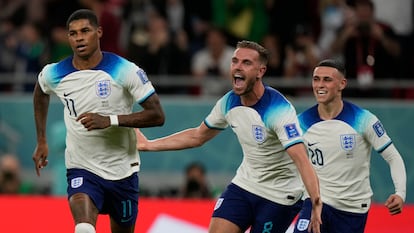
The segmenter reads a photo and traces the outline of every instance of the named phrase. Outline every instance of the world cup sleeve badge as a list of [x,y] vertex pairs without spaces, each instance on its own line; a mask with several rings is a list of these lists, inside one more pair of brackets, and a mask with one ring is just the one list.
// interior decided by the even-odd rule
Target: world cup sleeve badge
[[373,124],[373,128],[377,136],[380,137],[385,134],[385,131],[383,126],[380,121],[377,121],[377,122]]
[[288,139],[293,139],[291,138],[299,137],[300,135],[300,134],[296,126],[296,124],[292,123],[290,124],[288,124],[284,126],[286,134],[287,134]]
[[149,80],[145,71],[141,69],[140,68],[137,72],[137,74],[139,77],[143,85],[144,84],[145,84],[149,82]]

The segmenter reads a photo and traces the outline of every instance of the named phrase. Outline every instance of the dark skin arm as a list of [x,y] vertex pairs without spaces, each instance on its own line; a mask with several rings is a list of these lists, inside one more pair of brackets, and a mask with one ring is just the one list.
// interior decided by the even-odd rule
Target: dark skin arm
[[[46,125],[50,96],[44,93],[43,92],[37,82],[35,87],[33,100],[35,120],[37,136],[37,145],[32,157],[34,162],[37,175],[40,176],[40,169],[48,165],[48,146],[46,136]],[[154,94],[141,104],[144,110],[127,115],[118,115],[119,126],[130,127],[138,127],[140,128],[156,126],[160,126],[164,124],[165,118],[164,113],[161,107],[158,95]],[[96,113],[83,113],[77,118],[89,131],[95,129],[102,129],[110,126],[110,121],[109,116],[103,116]]]
[[34,162],[37,175],[40,176],[40,169],[46,166],[48,162],[47,158],[48,156],[48,146],[46,138],[46,124],[49,104],[50,100],[50,96],[42,91],[38,83],[36,83],[33,96],[34,115],[36,128],[37,138],[37,145],[33,154],[32,158]]
[[[160,103],[158,95],[154,94],[141,104],[144,110],[132,113],[128,115],[118,115],[119,126],[127,127],[140,128],[159,126],[163,125],[165,120],[165,116]],[[103,116],[96,113],[88,113],[82,113],[77,119],[77,121],[80,121],[88,131],[95,129],[102,129],[106,128],[110,126],[110,120],[109,116]]]

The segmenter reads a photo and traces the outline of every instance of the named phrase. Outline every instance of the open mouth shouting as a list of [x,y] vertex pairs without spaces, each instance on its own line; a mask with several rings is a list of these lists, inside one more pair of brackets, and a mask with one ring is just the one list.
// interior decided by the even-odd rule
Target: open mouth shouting
[[242,88],[244,86],[245,82],[245,78],[240,74],[235,74],[233,77],[233,86],[236,88]]

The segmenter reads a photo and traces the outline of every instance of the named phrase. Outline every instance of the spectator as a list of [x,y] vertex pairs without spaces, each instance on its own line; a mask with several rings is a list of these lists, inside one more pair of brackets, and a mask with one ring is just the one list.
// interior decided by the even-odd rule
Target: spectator
[[[5,21],[0,21],[0,71],[3,72],[11,73],[15,71],[15,63],[17,55],[15,52],[15,49],[18,43],[17,29],[12,22],[8,20],[3,20]],[[0,91],[9,92],[13,90],[13,80],[9,80],[8,79],[0,80]]]
[[31,92],[34,88],[34,86],[36,75],[26,75],[29,74],[34,74],[40,72],[42,67],[48,60],[48,50],[46,41],[42,34],[41,28],[39,24],[29,22],[22,25],[19,30],[18,42],[18,46],[16,47],[16,51],[18,59],[16,61],[16,70],[17,74],[16,78],[24,77],[25,75],[33,80],[27,80],[27,83],[21,87],[17,87],[17,89],[22,89],[27,92]]
[[185,11],[184,24],[184,28],[189,38],[189,42],[190,50],[191,54],[193,54],[200,49],[204,47],[205,43],[204,44],[204,39],[206,35],[211,24],[212,16],[212,1],[201,1],[187,0],[183,0],[184,7]]
[[[317,64],[321,56],[319,48],[316,43],[314,39],[313,33],[309,25],[302,24],[298,24],[295,30],[292,42],[287,44],[285,47],[284,72],[284,77],[288,79],[303,79],[308,76],[311,75],[313,67]],[[298,87],[284,93],[287,95],[298,96],[309,95],[310,91],[309,87],[300,88]]]
[[267,77],[282,77],[283,75],[284,69],[282,59],[282,50],[279,38],[279,36],[274,34],[269,34],[265,35],[262,41],[263,47],[264,47],[268,50],[270,55],[266,72]]
[[286,56],[284,66],[284,76],[287,78],[302,78],[310,76],[312,72],[313,68],[318,62],[320,58],[320,51],[314,39],[312,29],[307,25],[297,25],[296,28],[292,43],[289,43],[286,47]]
[[210,190],[206,176],[206,172],[205,168],[203,164],[197,162],[193,162],[188,165],[185,170],[185,182],[182,188],[180,197],[181,196],[184,198],[212,198],[212,194]]
[[[45,40],[42,35],[41,29],[39,25],[32,23],[26,23],[21,26],[19,33],[19,41],[17,49],[17,53],[19,57],[22,64],[23,71],[28,72],[32,72],[36,73],[39,72],[48,59],[46,53],[47,49],[47,45]],[[30,91],[32,91],[33,87],[32,88]]]
[[329,57],[333,55],[331,51],[331,46],[336,37],[336,34],[339,29],[344,23],[347,19],[353,16],[353,12],[351,8],[346,4],[346,0],[321,0],[320,3],[321,27],[321,32],[318,38],[317,43],[321,51],[322,57]]
[[[297,25],[309,24],[315,34],[316,38],[319,34],[320,21],[318,11],[317,13],[318,7],[317,0],[291,0],[287,1],[273,0],[268,0],[267,11],[269,19],[269,32],[274,33],[280,36],[280,41],[282,48],[285,48],[287,44],[293,40],[294,32]],[[283,58],[285,57],[284,50],[283,53]]]
[[[401,47],[401,52],[398,69],[396,70],[401,78],[406,80],[414,78],[414,47],[413,43],[414,35],[414,1],[410,0],[389,1],[387,0],[373,0],[376,7],[375,16],[380,21],[388,23],[395,31]],[[398,98],[414,99],[414,87],[404,87],[399,89],[395,88],[393,91],[394,92],[393,97]]]
[[[192,74],[196,80],[202,80],[205,87],[202,91],[199,87],[192,90],[192,94],[222,95],[229,87],[226,82],[222,82],[222,80],[227,79],[230,74],[230,63],[234,50],[235,49],[227,44],[227,38],[225,33],[222,29],[213,27],[208,31],[206,39],[206,46],[193,55],[191,64]],[[209,81],[208,84],[204,81]],[[217,78],[215,80],[211,78]]]
[[178,31],[182,30],[184,27],[185,10],[184,3],[182,0],[153,0],[151,2],[156,11],[169,22],[169,28],[172,33],[176,33]]
[[[269,58],[267,67],[266,74],[269,78],[285,78],[285,72],[284,74],[285,65],[283,55],[284,54],[282,44],[281,46],[280,36],[275,34],[268,34],[264,36],[262,43],[263,45],[269,52]],[[279,87],[277,89],[286,95],[289,96],[295,95],[295,88],[285,87],[287,88]]]
[[19,159],[15,155],[11,154],[5,154],[0,157],[0,194],[17,194],[30,193],[33,191],[31,185],[22,181],[22,173]]
[[146,28],[149,22],[149,21],[153,17],[149,17],[154,13],[154,7],[152,2],[144,0],[145,1],[127,1],[125,4],[123,17],[127,36],[126,38],[127,46],[129,46],[129,43],[137,43],[139,44],[143,42],[136,41],[142,39],[143,32],[146,32]]
[[[165,19],[156,12],[153,12],[150,16],[147,27],[146,26],[145,31],[137,32],[130,44],[127,56],[134,62],[144,69],[149,75],[189,75],[190,73],[189,64],[191,60],[187,45],[187,38],[185,32],[181,31],[175,35],[170,33],[168,23]],[[186,93],[188,90],[181,87],[173,88],[166,88],[156,87],[159,94],[169,94]]]
[[[355,18],[347,21],[339,31],[336,39],[332,46],[333,52],[342,54],[344,58],[349,77],[356,79],[361,86],[368,87],[373,83],[374,79],[396,78],[395,73],[397,69],[397,62],[401,52],[400,46],[393,30],[390,26],[375,19],[374,14],[374,3],[370,0],[356,0],[354,6],[355,14]],[[386,93],[372,92],[368,90],[362,90],[366,93],[354,93],[360,96],[365,96],[374,97],[374,93],[383,97],[387,97]]]
[[61,26],[56,26],[51,29],[49,47],[50,45],[49,56],[49,62],[58,62],[70,55],[72,54],[72,51],[70,46],[67,40],[67,32],[65,27]]
[[[42,66],[47,60],[47,46],[42,34],[40,26],[36,23],[27,22],[19,27],[16,27],[11,24],[3,24],[4,28],[2,29],[3,33],[0,32],[0,36],[4,39],[0,46],[2,48],[1,55],[0,69],[15,74],[10,76],[12,78],[18,83],[20,81],[25,81],[26,74],[29,73],[39,72]],[[28,83],[24,88],[20,85],[14,85],[9,83],[1,88],[4,90],[32,90],[34,86],[30,83],[34,83],[34,79],[33,82],[26,82]]]

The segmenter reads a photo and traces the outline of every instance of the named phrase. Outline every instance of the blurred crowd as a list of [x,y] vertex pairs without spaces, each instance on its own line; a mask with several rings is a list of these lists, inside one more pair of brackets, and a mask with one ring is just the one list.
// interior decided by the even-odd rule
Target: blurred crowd
[[21,166],[20,160],[18,156],[9,152],[4,154],[0,154],[0,195],[14,195],[18,194],[22,195],[35,194],[49,194],[49,189],[42,186],[37,185],[27,179],[24,174],[24,170]]
[[[72,53],[67,41],[65,21],[74,10],[81,8],[90,8],[98,13],[104,33],[101,44],[103,50],[117,53],[124,56],[144,69],[149,75],[167,77],[172,84],[175,77],[187,77],[189,82],[195,85],[164,85],[156,87],[161,94],[221,94],[229,88],[221,82],[212,82],[205,89],[197,84],[228,78],[230,62],[234,46],[238,40],[245,39],[261,42],[270,52],[271,56],[266,73],[269,79],[303,80],[300,78],[310,78],[312,69],[319,60],[329,57],[336,57],[345,61],[349,79],[355,81],[361,88],[345,94],[361,97],[414,98],[414,87],[375,90],[369,87],[377,80],[411,80],[414,76],[414,49],[413,42],[414,4],[412,0],[291,0],[287,1],[275,0],[216,0],[204,1],[182,0],[0,0],[0,92],[11,92],[15,91],[11,80],[19,75],[37,74],[45,64],[58,61]],[[25,91],[32,91],[34,81],[23,87]],[[287,90],[289,95],[300,95],[300,90]]]

